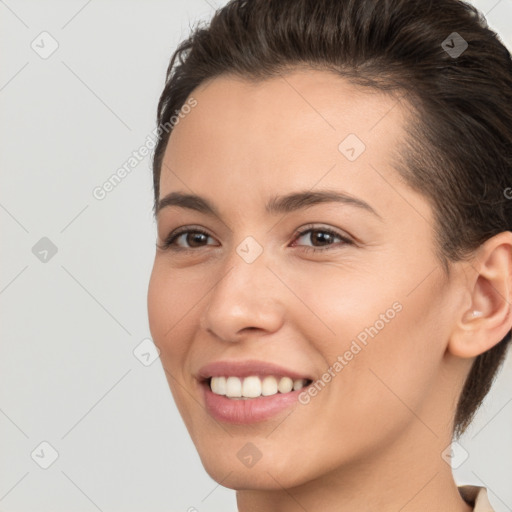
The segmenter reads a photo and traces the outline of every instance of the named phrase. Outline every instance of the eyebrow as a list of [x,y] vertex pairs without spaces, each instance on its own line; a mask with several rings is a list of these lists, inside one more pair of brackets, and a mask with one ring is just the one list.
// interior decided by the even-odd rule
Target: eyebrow
[[[288,213],[310,207],[317,204],[335,202],[344,204],[366,210],[382,220],[382,217],[366,202],[356,197],[338,191],[328,190],[320,191],[303,191],[295,192],[285,195],[271,197],[267,203],[265,209],[267,213],[275,215],[283,213]],[[219,210],[207,199],[197,195],[180,192],[171,192],[158,202],[157,214],[163,209],[170,206],[174,206],[189,209],[213,216],[220,217]]]

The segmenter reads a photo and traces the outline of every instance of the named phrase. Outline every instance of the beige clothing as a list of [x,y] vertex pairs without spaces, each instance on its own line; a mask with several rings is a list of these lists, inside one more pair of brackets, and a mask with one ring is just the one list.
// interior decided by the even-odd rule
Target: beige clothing
[[473,512],[495,512],[490,503],[487,494],[487,489],[484,487],[469,485],[462,486],[458,486],[459,491],[464,500],[471,506],[473,506]]

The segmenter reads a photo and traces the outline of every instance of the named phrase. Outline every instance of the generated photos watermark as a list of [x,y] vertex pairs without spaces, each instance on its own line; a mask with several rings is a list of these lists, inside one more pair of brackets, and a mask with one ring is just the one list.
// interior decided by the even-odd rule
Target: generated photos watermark
[[181,108],[178,114],[172,116],[168,122],[161,124],[148,134],[144,142],[138,149],[133,151],[125,161],[104,183],[93,188],[92,194],[95,199],[101,201],[121,183],[139,164],[143,160],[150,154],[150,151],[156,147],[156,140],[161,136],[164,131],[168,134],[179,122],[182,119],[199,103],[191,96]]
[[381,330],[395,318],[398,313],[402,311],[403,307],[399,301],[395,301],[385,312],[380,314],[378,319],[370,326],[364,329],[351,341],[351,345],[342,355],[338,355],[337,359],[332,364],[322,375],[322,376],[302,391],[299,395],[298,400],[303,405],[309,404],[312,398],[318,395],[319,392],[344,368],[368,345],[369,339],[375,338]]

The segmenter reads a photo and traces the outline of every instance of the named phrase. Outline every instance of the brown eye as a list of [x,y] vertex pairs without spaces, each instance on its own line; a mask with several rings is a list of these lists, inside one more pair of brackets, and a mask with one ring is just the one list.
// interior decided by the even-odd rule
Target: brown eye
[[317,228],[310,228],[299,232],[293,246],[297,245],[296,241],[303,238],[305,241],[309,241],[312,245],[311,246],[298,244],[303,250],[310,251],[318,251],[327,250],[331,248],[339,248],[340,244],[342,246],[348,244],[352,245],[353,243],[349,238],[327,228],[315,227]]
[[200,246],[208,239],[208,235],[205,234],[200,232],[188,232],[183,234],[180,236],[184,236],[184,239],[190,246],[195,247]]
[[208,238],[213,238],[207,233],[197,229],[182,229],[175,232],[171,233],[162,246],[161,249],[185,250],[204,247],[204,246],[212,244],[207,244]]

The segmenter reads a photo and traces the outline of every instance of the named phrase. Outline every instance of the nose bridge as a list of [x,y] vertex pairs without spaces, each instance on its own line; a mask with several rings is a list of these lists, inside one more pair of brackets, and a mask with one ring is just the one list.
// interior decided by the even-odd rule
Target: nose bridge
[[237,246],[233,250],[222,267],[222,271],[212,289],[201,317],[201,323],[202,327],[214,333],[221,338],[226,340],[235,339],[241,330],[249,327],[270,331],[278,329],[282,321],[283,309],[282,304],[276,294],[275,283],[275,276],[267,267],[267,261],[266,254],[262,246],[252,237],[247,237]]

